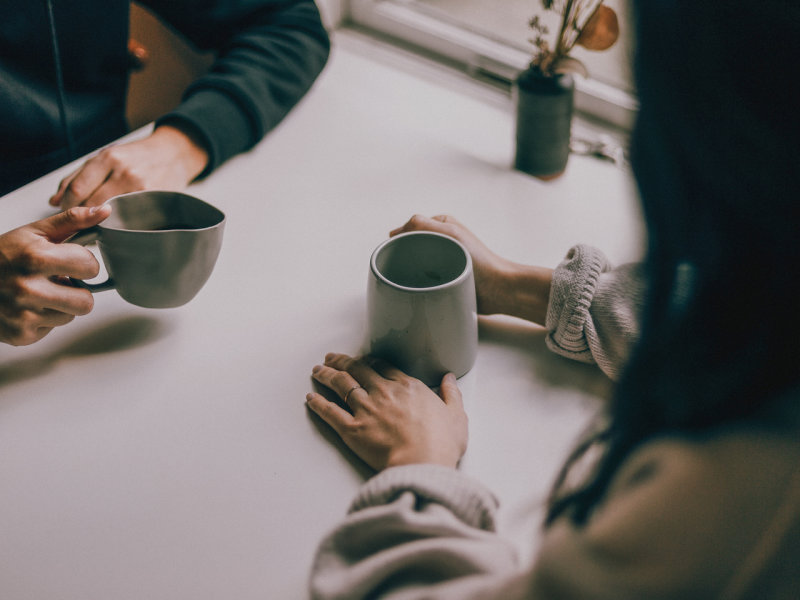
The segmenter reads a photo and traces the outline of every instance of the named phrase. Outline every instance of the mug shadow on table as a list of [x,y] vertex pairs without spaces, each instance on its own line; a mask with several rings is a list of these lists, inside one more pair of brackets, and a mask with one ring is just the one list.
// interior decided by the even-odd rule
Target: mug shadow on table
[[49,371],[61,360],[116,352],[148,344],[164,336],[169,328],[163,320],[142,316],[130,316],[102,323],[93,329],[68,341],[47,354],[20,359],[0,366],[0,387],[41,375]]
[[489,317],[481,316],[479,320],[479,336],[481,345],[494,345],[509,349],[524,359],[524,367],[534,379],[544,382],[551,387],[573,389],[600,398],[607,398],[612,391],[613,383],[596,365],[583,363],[560,356],[551,351],[546,344],[546,328],[517,319]]

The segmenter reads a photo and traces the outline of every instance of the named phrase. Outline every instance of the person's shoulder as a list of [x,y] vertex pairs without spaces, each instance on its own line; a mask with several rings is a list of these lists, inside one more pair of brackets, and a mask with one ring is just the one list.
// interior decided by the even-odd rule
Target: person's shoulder
[[[740,426],[721,428],[703,435],[662,437],[645,444],[626,461],[612,482],[605,499],[592,515],[582,534],[586,550],[592,554],[608,557],[621,568],[631,568],[642,574],[646,572],[666,586],[700,585],[709,592],[725,584],[773,527],[777,515],[784,512],[793,487],[800,483],[800,437],[757,427]],[[788,519],[800,519],[800,507]]]
[[769,498],[779,501],[793,475],[800,469],[800,430],[771,427],[752,423],[743,423],[716,428],[703,434],[663,436],[646,443],[628,459],[613,482],[609,495],[621,493],[638,485],[652,485],[659,487],[692,489],[697,497],[716,495],[729,504],[737,500],[747,504],[754,502],[763,508],[769,507]]

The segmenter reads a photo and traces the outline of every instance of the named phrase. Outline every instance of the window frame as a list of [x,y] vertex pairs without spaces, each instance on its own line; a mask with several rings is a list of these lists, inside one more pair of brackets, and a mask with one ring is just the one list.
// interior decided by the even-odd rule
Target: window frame
[[[473,76],[492,79],[510,90],[512,84],[518,73],[526,68],[530,60],[530,54],[499,41],[488,38],[390,0],[348,0],[347,21],[361,28],[378,33],[453,62]],[[631,131],[638,107],[638,100],[628,92],[590,78],[576,77],[575,98],[576,110],[588,116],[626,131]]]

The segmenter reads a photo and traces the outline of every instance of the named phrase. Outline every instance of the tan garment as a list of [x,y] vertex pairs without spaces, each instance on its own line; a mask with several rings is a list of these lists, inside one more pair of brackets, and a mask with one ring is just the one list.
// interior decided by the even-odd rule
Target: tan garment
[[800,599],[800,439],[795,435],[740,428],[718,432],[704,439],[666,438],[646,444],[623,464],[606,497],[583,528],[562,517],[547,530],[534,565],[517,565],[512,548],[493,532],[494,501],[486,489],[457,471],[427,464],[388,469],[366,483],[347,518],[321,545],[311,578],[314,598],[429,598],[461,600],[469,598],[626,599]]

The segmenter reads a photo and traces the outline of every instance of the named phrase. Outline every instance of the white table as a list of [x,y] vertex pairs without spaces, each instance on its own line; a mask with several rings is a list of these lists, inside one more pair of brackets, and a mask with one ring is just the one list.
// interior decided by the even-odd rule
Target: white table
[[[631,174],[594,158],[572,157],[565,177],[548,184],[511,170],[513,118],[510,100],[499,92],[353,34],[339,32],[330,64],[305,101],[253,151],[235,159],[189,191],[225,210],[228,220],[221,256],[207,285],[191,303],[175,310],[147,310],[127,304],[114,291],[97,294],[94,311],[27,348],[0,345],[0,596],[3,600],[282,599],[305,598],[307,573],[318,540],[339,520],[367,471],[303,405],[311,386],[310,370],[329,351],[359,352],[362,343],[366,278],[371,250],[414,213],[456,215],[497,252],[521,262],[554,266],[574,242],[596,244],[615,262],[637,259],[642,251],[642,230]],[[470,446],[461,467],[490,486],[501,500],[500,527],[529,557],[538,525],[529,512],[540,505],[554,474],[609,382],[596,368],[567,361],[546,351],[542,329],[506,317],[481,320],[479,354],[475,368],[460,381],[470,419]],[[67,167],[0,199],[0,225],[4,231],[51,213],[45,204]]]

